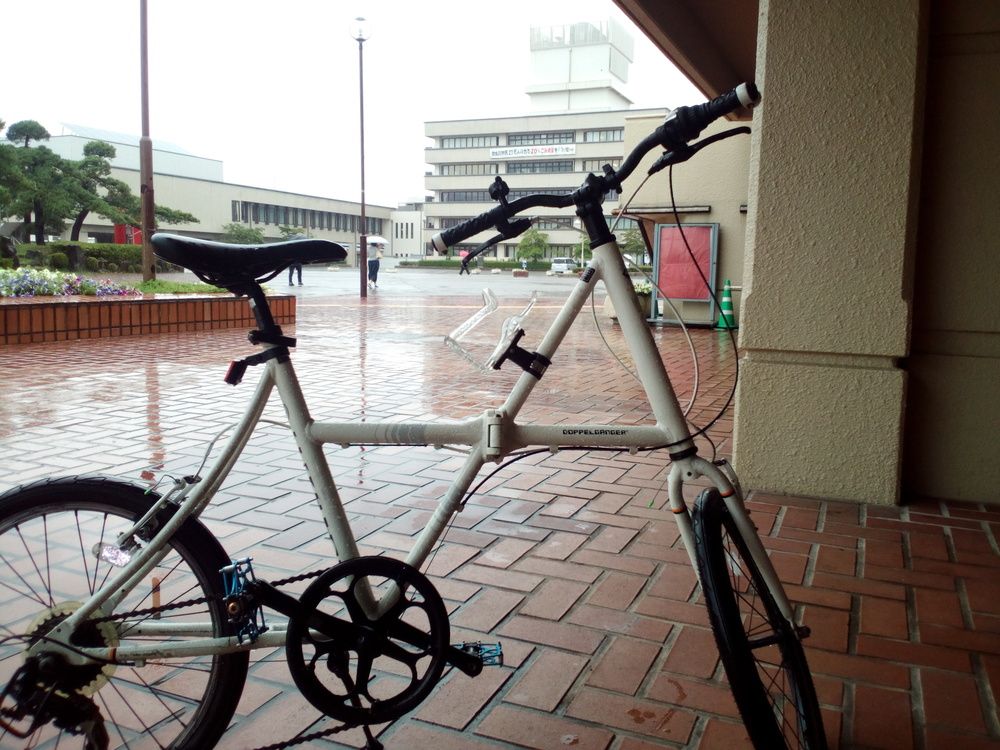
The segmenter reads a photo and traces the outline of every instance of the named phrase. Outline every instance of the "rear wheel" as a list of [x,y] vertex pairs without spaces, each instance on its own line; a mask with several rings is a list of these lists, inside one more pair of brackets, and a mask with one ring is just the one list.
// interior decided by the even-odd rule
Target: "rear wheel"
[[713,631],[733,694],[747,731],[755,747],[763,749],[790,748],[826,749],[826,741],[815,691],[797,629],[784,618],[725,503],[716,489],[703,491],[696,504],[693,516],[699,573]]
[[[115,545],[117,537],[146,512],[157,497],[134,486],[98,477],[41,481],[0,495],[0,609],[4,614],[0,628],[0,687],[7,685],[24,661],[24,651],[77,609],[84,600],[119,571],[108,562],[115,554],[98,555],[102,545]],[[214,746],[226,728],[238,702],[246,676],[249,654],[243,652],[229,655],[152,659],[141,665],[110,664],[71,668],[72,677],[59,676],[61,689],[68,689],[78,703],[97,705],[112,749],[146,747],[200,750]],[[219,569],[230,562],[218,542],[201,524],[189,520],[175,533],[166,556],[112,612],[100,612],[71,637],[79,646],[108,647],[147,644],[152,638],[133,635],[123,621],[104,619],[111,615],[205,598],[210,600],[128,619],[130,623],[160,619],[165,623],[207,622],[214,637],[230,634],[222,603],[222,581]],[[46,722],[23,741],[29,748],[84,747],[84,738]],[[11,746],[13,738],[4,727],[0,729],[0,746]],[[154,525],[164,522],[171,511],[165,509]],[[11,697],[6,695],[4,709],[11,708]],[[171,641],[169,636],[155,636],[156,641]]]

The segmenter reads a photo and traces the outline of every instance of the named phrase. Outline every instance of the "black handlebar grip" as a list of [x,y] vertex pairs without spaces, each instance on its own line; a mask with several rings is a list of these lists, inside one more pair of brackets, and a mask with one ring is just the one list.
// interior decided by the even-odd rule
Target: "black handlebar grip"
[[724,94],[704,104],[680,107],[671,113],[663,125],[663,144],[669,147],[679,147],[694,139],[709,123],[742,107],[752,108],[760,101],[760,94],[755,84],[751,82],[747,82]]
[[467,220],[455,226],[434,235],[431,240],[433,248],[440,254],[446,254],[449,248],[468,238],[493,227],[500,221],[507,218],[505,205],[499,205],[489,211]]
[[703,105],[711,118],[709,122],[724,116],[741,107],[752,108],[760,101],[760,94],[755,84],[751,82],[747,82]]

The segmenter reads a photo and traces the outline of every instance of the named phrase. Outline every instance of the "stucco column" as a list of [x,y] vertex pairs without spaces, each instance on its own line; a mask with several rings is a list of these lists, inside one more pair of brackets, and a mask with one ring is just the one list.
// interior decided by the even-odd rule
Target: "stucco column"
[[920,3],[915,0],[833,3],[824,0],[760,0],[757,77],[765,100],[754,116],[741,338],[744,353],[735,417],[734,462],[747,488],[877,503],[898,501],[906,377],[897,364],[909,352],[909,259],[912,255],[919,171],[916,127],[921,76]]

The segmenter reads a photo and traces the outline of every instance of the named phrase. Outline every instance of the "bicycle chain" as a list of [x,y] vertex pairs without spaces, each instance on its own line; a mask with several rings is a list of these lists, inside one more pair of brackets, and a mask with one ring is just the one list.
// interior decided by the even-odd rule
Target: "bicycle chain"
[[[106,622],[124,620],[135,617],[142,617],[159,613],[217,601],[223,601],[225,597],[220,595],[216,595],[186,600],[169,604],[110,615],[104,617],[88,620],[87,624],[100,624]],[[271,582],[272,586],[278,587],[320,576],[332,568],[326,568],[321,570],[305,573]]]
[[357,725],[344,724],[327,730],[319,731],[288,740],[256,748],[252,750],[283,750],[287,748],[317,739],[329,736],[355,728]]

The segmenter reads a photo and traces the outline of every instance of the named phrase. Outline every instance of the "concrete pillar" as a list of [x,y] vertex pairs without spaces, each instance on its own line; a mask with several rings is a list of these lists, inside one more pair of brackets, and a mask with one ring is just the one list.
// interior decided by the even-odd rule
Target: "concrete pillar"
[[760,0],[757,77],[765,100],[754,116],[747,233],[748,241],[740,336],[744,354],[735,417],[734,462],[746,487],[784,493],[882,503],[898,502],[906,378],[898,363],[909,349],[911,274],[919,183],[919,149],[923,56],[920,1],[832,2],[825,0]]

